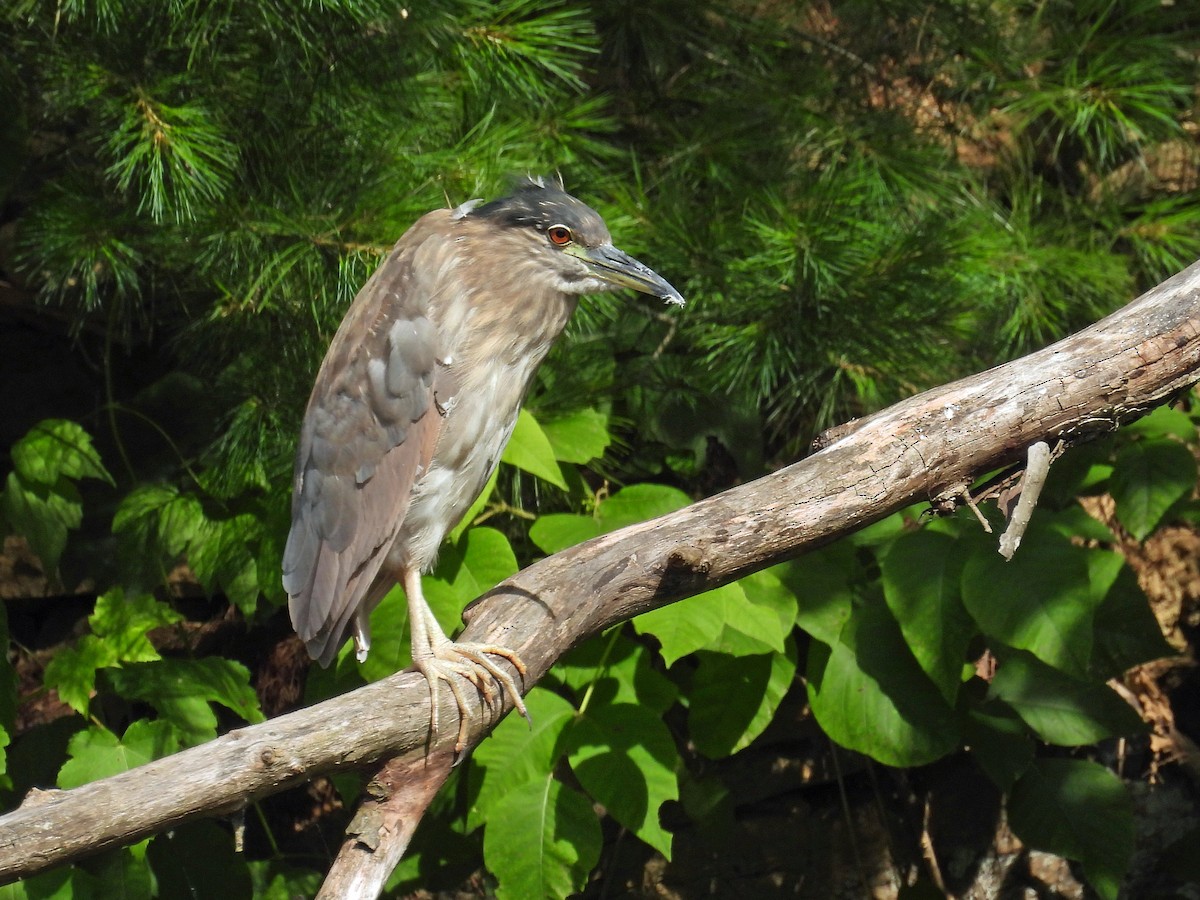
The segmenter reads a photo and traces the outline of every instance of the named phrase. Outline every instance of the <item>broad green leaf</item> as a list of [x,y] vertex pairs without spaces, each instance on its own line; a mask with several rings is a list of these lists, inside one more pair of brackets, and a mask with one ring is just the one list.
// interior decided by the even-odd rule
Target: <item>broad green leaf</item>
[[1144,730],[1144,724],[1134,711],[1114,692],[1104,684],[1076,679],[1043,663],[1028,653],[1012,652],[1003,655],[989,689],[989,695],[1007,702],[1042,740],[1063,746],[1082,746],[1110,737],[1135,733]]
[[1103,900],[1116,900],[1122,880],[1130,864],[1134,848],[1133,803],[1125,786],[1115,774],[1095,762],[1069,759],[1044,759],[1036,761],[1014,785],[1007,802],[1008,820],[1015,834],[1027,845],[1075,860],[1081,864],[1091,886]]
[[552,447],[555,457],[562,462],[584,464],[603,455],[611,442],[611,436],[608,429],[608,415],[598,410],[590,408],[575,411],[565,416],[542,422],[542,428]]
[[669,667],[682,657],[701,649],[710,649],[738,655],[749,655],[772,651],[780,652],[791,627],[782,625],[775,608],[751,602],[740,584],[733,583],[651,611],[633,618],[633,624],[638,633],[651,634],[659,640],[663,657]]
[[565,490],[566,486],[549,440],[536,420],[528,410],[521,409],[511,437],[502,455],[503,461],[543,479]]
[[793,589],[780,578],[780,567],[776,566],[741,578],[737,583],[742,588],[748,601],[758,607],[774,610],[779,620],[779,624],[782,634],[789,635],[793,629],[798,612],[798,602]]
[[217,720],[209,704],[215,702],[227,707],[249,723],[263,721],[256,695],[249,682],[249,671],[239,662],[217,657],[206,657],[201,659],[163,659],[153,662],[130,664],[119,668],[106,670],[106,675],[116,692],[127,699],[142,700],[153,706],[162,718],[172,723],[179,731],[184,745],[193,745],[215,737]]
[[796,624],[817,639],[827,644],[835,643],[851,614],[853,595],[851,579],[859,568],[856,558],[857,548],[849,541],[842,540],[777,568],[783,581],[793,590],[798,602]]
[[1164,438],[1138,441],[1128,445],[1119,452],[1108,488],[1116,504],[1116,514],[1119,521],[1137,540],[1143,540],[1156,528],[1172,505],[1189,494],[1195,486],[1197,476],[1196,461],[1190,450],[1178,441]]
[[150,594],[127,594],[118,586],[99,596],[89,620],[93,633],[104,642],[118,662],[144,662],[159,659],[159,654],[150,643],[147,635],[150,630],[182,621],[183,616]]
[[797,665],[797,653],[794,641],[788,637],[784,652],[735,657],[701,651],[690,695],[688,719],[692,740],[700,752],[713,759],[725,757],[746,747],[766,729],[793,683]]
[[969,751],[980,767],[1002,792],[1008,792],[1018,777],[1027,769],[1034,759],[1034,743],[1025,724],[1007,704],[993,701],[971,709],[963,722],[965,742]]
[[0,900],[8,900],[9,896],[15,900],[77,900],[104,900],[104,895],[97,893],[96,883],[90,873],[76,866],[63,866],[37,875],[11,886],[0,887]]
[[[253,897],[257,900],[296,900],[296,898],[315,897],[319,891],[323,880],[323,873],[310,869],[290,866],[277,860],[269,860],[247,861],[253,883]],[[413,857],[410,852],[405,856],[402,865]]]
[[568,759],[579,782],[591,797],[604,806],[614,819],[669,859],[671,854],[671,836],[659,822],[659,810],[663,802],[679,798],[675,767],[680,764],[678,751],[670,732],[657,712],[636,704],[620,703],[610,705],[593,703],[575,719],[567,734]]
[[553,513],[540,516],[532,525],[529,532],[530,538],[544,553],[551,554],[576,545],[604,533],[605,527],[595,518],[581,515],[560,513]]
[[1170,406],[1160,406],[1148,414],[1124,427],[1121,431],[1125,434],[1136,434],[1145,439],[1174,438],[1185,443],[1195,443],[1197,439],[1197,426],[1187,414]]
[[1006,561],[993,550],[980,548],[968,559],[963,572],[962,597],[965,606],[985,634],[1005,644],[1030,652],[1048,664],[1081,677],[1086,673],[1091,654],[1093,613],[1096,602],[1089,585],[1087,551],[1070,543],[1066,538],[1051,529],[1032,527],[1012,561]]
[[484,511],[494,492],[500,469],[496,467],[492,472],[483,489],[473,502],[461,519],[451,530],[447,536],[447,540],[452,543],[458,543],[465,531],[473,526],[476,519]]
[[682,508],[691,503],[691,497],[676,488],[648,483],[641,483],[628,486],[613,494],[598,505],[596,516],[605,531],[611,531],[632,524],[643,522]]
[[724,611],[725,603],[704,603],[701,595],[656,609],[636,617],[632,621],[633,628],[640,634],[651,634],[660,642],[662,655],[667,665],[672,665],[680,658],[699,649],[715,645],[725,629]]
[[128,535],[135,540],[139,549],[146,551],[155,548],[169,556],[177,556],[186,552],[206,522],[203,508],[197,497],[180,493],[176,488],[165,485],[145,485],[134,490],[121,501],[114,516],[113,533]]
[[[360,664],[355,663],[356,668],[367,681],[376,681],[393,674],[411,665],[411,648],[406,599],[403,589],[397,584],[389,590],[377,607],[372,611],[370,619],[371,645],[367,659]],[[447,555],[458,551],[448,546],[439,559],[444,562]],[[427,585],[429,578],[425,575],[422,583]],[[315,673],[310,673],[311,680]]]
[[88,433],[76,423],[60,419],[46,419],[36,425],[12,447],[11,453],[16,471],[24,481],[53,486],[63,478],[72,479],[93,478],[116,484],[104,467]]
[[235,606],[247,617],[253,614],[258,598],[258,579],[257,566],[250,544],[258,538],[261,528],[259,521],[248,512],[238,515],[220,518],[206,518],[198,524],[195,533],[188,542],[186,553],[189,565],[205,590],[211,594],[220,587]]
[[105,853],[100,857],[90,861],[89,868],[95,880],[97,897],[115,900],[150,900],[154,895],[151,870],[145,859],[145,854],[149,841],[145,841],[131,848],[123,848]]
[[[475,527],[467,530],[457,543],[444,545],[435,573],[422,578],[423,594],[443,630],[449,635],[460,629],[462,612],[465,606],[517,571],[517,562],[510,544],[501,532],[485,527]],[[371,616],[372,640],[371,653],[361,667],[361,675],[372,682],[408,666],[411,661],[408,632],[407,604],[402,589],[396,587],[390,591]]]
[[882,600],[857,607],[836,643],[831,646],[814,641],[808,654],[808,690],[813,712],[822,727],[836,743],[868,755],[887,765],[905,767],[926,764],[952,751],[958,745],[959,735],[952,709],[918,665]]
[[25,537],[33,551],[48,572],[55,572],[67,541],[68,532],[79,527],[82,521],[82,504],[77,490],[73,483],[64,478],[52,485],[23,480],[15,471],[9,473],[4,491],[0,495],[0,515],[15,532]]
[[1171,655],[1176,652],[1166,640],[1135,575],[1121,554],[1093,549],[1088,555],[1090,579],[1094,595],[1099,598],[1094,617],[1094,643],[1090,670],[1094,677],[1108,678],[1117,676],[1134,666]]
[[1075,538],[1102,543],[1116,543],[1116,537],[1109,527],[1092,516],[1078,503],[1073,502],[1064,509],[1058,510],[1044,519],[1045,524],[1069,538]]
[[627,638],[617,628],[604,635],[594,638],[569,651],[554,667],[553,674],[581,700],[590,690],[592,703],[635,703],[660,715],[674,703],[679,690],[671,680],[658,672],[651,664],[651,652],[641,644]]
[[512,548],[504,534],[492,528],[476,527],[467,531],[457,546],[458,554],[444,553],[437,568],[432,575],[423,579],[425,597],[448,635],[461,627],[461,615],[464,607],[518,571],[518,564]]
[[490,820],[484,832],[484,861],[500,882],[496,894],[498,900],[560,900],[582,889],[590,872],[599,860],[601,844],[601,830],[590,801],[574,790],[564,786],[548,774],[539,779],[529,781],[515,788],[506,797],[504,815]]
[[62,701],[81,714],[86,714],[95,686],[96,673],[98,669],[118,664],[116,647],[91,635],[85,635],[73,646],[59,650],[47,664],[43,677],[44,686],[55,690]]
[[157,882],[158,896],[166,898],[207,898],[211,900],[252,897],[252,882],[245,855],[236,852],[232,833],[211,821],[200,821],[186,824],[155,836],[150,842],[147,857]]
[[68,789],[123,772],[175,752],[179,747],[179,735],[169,723],[162,721],[137,720],[130,724],[123,737],[119,738],[112,732],[99,726],[92,726],[74,735],[68,745],[69,760],[64,764],[58,776],[58,787]]
[[961,675],[969,641],[977,632],[974,622],[963,606],[960,596],[960,586],[963,561],[955,540],[947,535],[922,530],[903,534],[894,541],[880,561],[885,599],[919,665],[935,684],[948,704],[954,705],[962,680]]
[[[562,752],[562,741],[566,730],[576,715],[576,709],[569,703],[550,691],[536,687],[524,698],[532,720],[531,724],[516,716],[508,716],[472,754],[472,778],[479,785],[467,819],[468,828],[474,828],[495,818],[503,821],[507,816],[508,796],[517,788],[533,782],[539,782],[550,775]],[[502,824],[497,829],[508,827]]]
[[126,663],[159,660],[159,654],[149,642],[147,632],[151,629],[180,621],[182,617],[168,606],[147,594],[126,595],[120,588],[113,588],[98,598],[89,622],[95,634],[83,636],[74,646],[61,649],[48,663],[44,676],[45,685],[56,690],[61,700],[80,713],[86,714],[95,685],[96,670]]

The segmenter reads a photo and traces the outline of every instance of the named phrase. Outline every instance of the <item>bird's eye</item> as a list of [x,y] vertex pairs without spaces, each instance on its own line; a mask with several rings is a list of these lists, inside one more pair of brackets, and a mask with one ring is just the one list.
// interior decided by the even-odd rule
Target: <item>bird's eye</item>
[[557,246],[563,246],[571,242],[573,238],[571,230],[567,227],[563,225],[553,225],[547,229],[546,233],[550,241]]

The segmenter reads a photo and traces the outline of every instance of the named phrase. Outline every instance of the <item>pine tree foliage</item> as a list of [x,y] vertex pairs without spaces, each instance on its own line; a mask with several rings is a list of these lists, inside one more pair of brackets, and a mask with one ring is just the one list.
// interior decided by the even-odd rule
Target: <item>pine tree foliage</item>
[[[935,0],[918,9],[897,0],[780,4],[661,0],[327,0],[295,4],[276,0],[12,0],[0,13],[0,274],[49,317],[64,316],[82,354],[97,357],[104,400],[82,420],[101,448],[103,476],[16,466],[0,498],[2,522],[43,542],[54,578],[90,577],[100,593],[86,639],[63,651],[44,679],[75,712],[76,737],[60,741],[74,784],[97,753],[147,759],[257,715],[242,661],[180,658],[120,634],[177,626],[184,614],[151,593],[181,559],[207,594],[229,600],[255,637],[282,621],[278,567],[298,422],[320,358],[353,296],[404,229],[429,209],[500,194],[514,176],[554,175],[603,213],[619,243],[669,278],[690,300],[678,315],[617,295],[584,303],[531,393],[526,457],[514,450],[478,523],[447,546],[436,586],[449,614],[499,571],[612,527],[660,512],[796,457],[819,430],[945,380],[1014,357],[1091,322],[1200,256],[1195,105],[1200,16],[1190,3],[1155,0]],[[599,850],[585,795],[550,776],[560,764],[633,835],[666,853],[670,835],[605,792],[621,780],[584,741],[616,734],[612,713],[591,706],[596,673],[622,672],[616,703],[638,704],[650,753],[638,763],[654,800],[699,798],[713,785],[657,751],[674,744],[659,715],[680,701],[698,746],[716,756],[748,745],[765,727],[810,644],[808,679],[822,673],[912,739],[909,754],[821,720],[838,741],[901,766],[960,744],[968,732],[903,721],[852,665],[857,633],[914,651],[894,673],[934,719],[959,688],[957,665],[921,657],[903,600],[923,590],[904,560],[975,549],[961,522],[907,544],[897,519],[849,548],[723,589],[707,601],[746,630],[699,621],[689,642],[652,619],[581,650],[552,677],[547,716],[545,781],[519,786],[522,810],[552,797],[577,839],[550,834],[544,849],[565,861],[559,870],[533,873],[520,855],[492,856],[475,826],[504,827],[443,798],[402,882],[449,845],[514,884],[583,882]],[[1121,506],[1139,537],[1184,508],[1195,413],[1127,438],[1062,494],[1104,486],[1116,458],[1174,476]],[[1020,748],[1036,738],[1067,745],[1072,735],[1027,728],[989,775],[1036,808],[1034,778],[1105,780],[1093,770],[1031,769]],[[404,650],[309,676],[309,698],[404,665]],[[1068,663],[975,620],[1031,680]],[[768,686],[748,704],[753,722],[734,728],[715,705],[720,678]],[[134,686],[130,671],[206,684],[188,704]],[[268,852],[256,857],[258,889],[296,890],[305,880]],[[52,437],[85,441],[51,408],[14,458]],[[502,755],[487,754],[482,797],[493,803],[507,774]],[[826,586],[838,628],[804,610],[813,582]],[[1090,844],[1071,849],[1110,888],[1114,875]],[[1133,591],[1121,578],[1092,588],[1117,610]],[[1095,582],[1106,562],[1063,548]],[[145,848],[106,865],[144,871]],[[376,625],[403,648],[403,616]],[[1146,487],[1115,475],[1116,493]],[[1159,647],[1148,638],[1120,662]],[[1094,729],[1120,731],[1115,712]],[[153,844],[151,866],[172,855]],[[14,727],[0,696],[0,727]]]

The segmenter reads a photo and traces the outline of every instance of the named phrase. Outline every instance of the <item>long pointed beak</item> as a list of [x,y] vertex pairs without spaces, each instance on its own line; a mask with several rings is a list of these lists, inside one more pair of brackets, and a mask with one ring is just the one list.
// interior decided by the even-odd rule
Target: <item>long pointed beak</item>
[[575,245],[565,250],[585,262],[596,277],[618,287],[624,287],[655,296],[669,303],[681,306],[685,304],[684,298],[670,283],[633,257],[609,243],[598,247],[590,248]]

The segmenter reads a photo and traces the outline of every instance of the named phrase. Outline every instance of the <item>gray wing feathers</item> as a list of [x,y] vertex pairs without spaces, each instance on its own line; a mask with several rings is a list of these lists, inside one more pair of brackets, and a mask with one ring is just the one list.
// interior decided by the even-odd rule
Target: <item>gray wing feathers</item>
[[412,258],[423,236],[418,225],[404,237],[360,292],[337,333],[321,367],[305,417],[295,471],[291,529],[283,556],[283,581],[294,626],[313,657],[328,665],[352,630],[354,614],[363,602],[377,601],[383,590],[370,591],[407,509],[413,483],[429,463],[443,418],[434,411],[434,384],[437,366],[436,330],[426,315],[427,290],[413,278]]

